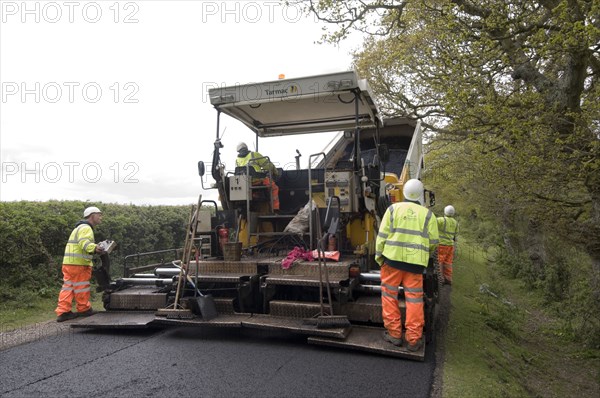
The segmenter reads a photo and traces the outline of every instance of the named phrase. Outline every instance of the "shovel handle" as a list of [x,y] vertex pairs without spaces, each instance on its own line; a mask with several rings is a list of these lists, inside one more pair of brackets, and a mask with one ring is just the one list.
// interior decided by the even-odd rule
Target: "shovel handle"
[[172,262],[173,266],[174,266],[180,270],[180,276],[183,275],[184,275],[186,279],[192,286],[198,294],[201,297],[205,297],[205,295],[201,293],[201,291],[197,288],[192,279],[183,268],[174,263],[176,262]]

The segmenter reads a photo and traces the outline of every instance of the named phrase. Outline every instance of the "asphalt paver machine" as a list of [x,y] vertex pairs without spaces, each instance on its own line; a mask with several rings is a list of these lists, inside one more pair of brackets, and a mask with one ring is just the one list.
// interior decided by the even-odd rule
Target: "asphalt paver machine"
[[[194,247],[185,276],[174,262],[182,257],[177,251],[161,253],[165,259],[143,263],[144,254],[131,255],[136,261],[126,266],[124,276],[103,287],[106,312],[72,322],[73,327],[92,328],[147,327],[151,325],[197,325],[281,330],[306,335],[308,343],[352,349],[423,361],[425,348],[414,353],[383,341],[379,268],[374,260],[376,238],[380,219],[391,203],[403,200],[401,187],[409,178],[420,178],[423,170],[422,132],[419,123],[400,117],[383,119],[366,83],[353,70],[337,73],[216,88],[209,91],[210,101],[217,113],[216,133],[212,163],[198,162],[198,169],[205,189],[217,190],[219,202],[202,199],[191,217]],[[280,165],[268,158],[251,160],[246,166],[228,169],[220,156],[224,144],[219,135],[221,118],[224,114],[243,123],[253,135],[255,148],[270,137],[295,136],[299,142],[309,140],[322,150],[308,155],[307,168],[300,168],[300,151],[293,148],[279,148],[278,153],[290,152],[290,161]],[[432,339],[439,280],[434,261],[423,274],[425,290],[426,342]],[[199,292],[207,292],[214,298],[219,316],[205,320],[194,304]],[[172,306],[177,298],[190,316],[181,316],[160,310]],[[278,188],[280,206],[275,210],[272,185],[265,180],[274,181]],[[310,322],[324,315],[324,307],[327,313],[323,319],[335,315],[334,322]],[[338,132],[331,142],[321,138],[325,132]],[[423,192],[423,203],[434,200],[432,192]],[[399,288],[399,306],[404,311],[403,289]],[[268,159],[276,168],[259,168]],[[178,285],[184,285],[179,298],[176,293]],[[336,322],[343,317],[349,322]]]

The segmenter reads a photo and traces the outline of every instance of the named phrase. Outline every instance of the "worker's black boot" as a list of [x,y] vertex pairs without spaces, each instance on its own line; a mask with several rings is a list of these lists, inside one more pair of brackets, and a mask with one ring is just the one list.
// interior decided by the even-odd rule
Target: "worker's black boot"
[[98,313],[91,308],[89,310],[82,312],[78,313],[77,316],[82,317],[88,317]]
[[77,315],[71,312],[68,312],[61,314],[57,317],[56,321],[58,322],[62,322],[73,319],[77,317]]
[[411,344],[407,342],[407,349],[412,352],[415,352],[421,349],[423,345],[423,341],[422,338],[420,338],[413,344]]
[[383,339],[388,342],[398,347],[402,346],[403,342],[402,338],[396,338],[390,335],[389,335],[388,331],[384,331],[383,335]]

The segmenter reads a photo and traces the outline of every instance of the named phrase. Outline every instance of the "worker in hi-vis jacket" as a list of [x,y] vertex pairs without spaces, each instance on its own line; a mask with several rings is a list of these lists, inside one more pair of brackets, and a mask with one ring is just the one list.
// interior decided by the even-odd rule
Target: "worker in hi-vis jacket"
[[[96,207],[89,207],[84,210],[84,220],[79,221],[72,232],[66,245],[62,266],[63,284],[58,299],[58,304],[55,311],[57,315],[57,322],[63,322],[81,316],[89,316],[94,314],[90,302],[90,280],[92,275],[93,255],[105,253],[95,242],[93,228],[102,222],[102,212]],[[73,298],[76,302],[77,313],[71,312]]]
[[422,333],[425,321],[424,308],[423,276],[431,255],[433,254],[438,243],[438,232],[436,218],[431,211],[424,207],[419,202],[425,190],[420,180],[410,179],[403,186],[404,201],[392,204],[386,211],[382,219],[377,238],[375,260],[381,267],[381,289],[382,313],[385,329],[383,339],[396,346],[403,345],[401,315],[398,303],[398,286],[403,286],[406,306],[405,335],[406,347],[410,352],[418,351],[423,345]]
[[459,228],[458,221],[454,218],[455,212],[455,208],[451,205],[449,205],[444,208],[444,216],[437,219],[440,241],[438,249],[438,262],[440,266],[440,270],[443,274],[445,284],[452,285],[452,270],[457,236]]
[[272,177],[254,178],[252,180],[252,185],[259,185],[259,184],[271,187],[271,192],[273,204],[273,210],[279,210],[280,205],[279,198],[279,188],[272,179],[278,176],[279,172],[275,166],[266,157],[255,151],[249,151],[246,143],[242,142],[237,145],[238,155],[236,159],[236,167],[242,167],[247,165],[251,160],[255,160],[250,165],[256,172],[261,173],[270,172]]

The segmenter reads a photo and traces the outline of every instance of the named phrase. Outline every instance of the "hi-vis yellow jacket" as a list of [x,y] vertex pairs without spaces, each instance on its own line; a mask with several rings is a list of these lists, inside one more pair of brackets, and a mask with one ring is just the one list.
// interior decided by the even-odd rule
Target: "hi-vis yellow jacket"
[[260,160],[253,161],[251,165],[255,170],[257,172],[265,172],[270,170],[274,178],[278,175],[278,171],[274,165],[266,158],[264,158],[260,153],[251,151],[244,157],[236,157],[236,167],[240,167],[245,166],[249,163],[251,159],[258,159]]
[[94,242],[94,233],[92,228],[86,221],[79,221],[72,232],[67,243],[63,260],[63,264],[66,265],[92,266],[93,264],[92,259],[97,245]]
[[431,211],[420,205],[410,202],[393,203],[386,211],[382,219],[376,242],[376,251],[375,260],[381,266],[385,258],[396,261],[419,265],[427,267],[429,259],[438,244],[438,228],[435,216]]
[[457,220],[451,217],[443,216],[445,217],[438,217],[437,220],[440,241],[440,245],[449,246],[453,246],[457,236],[459,227]]

